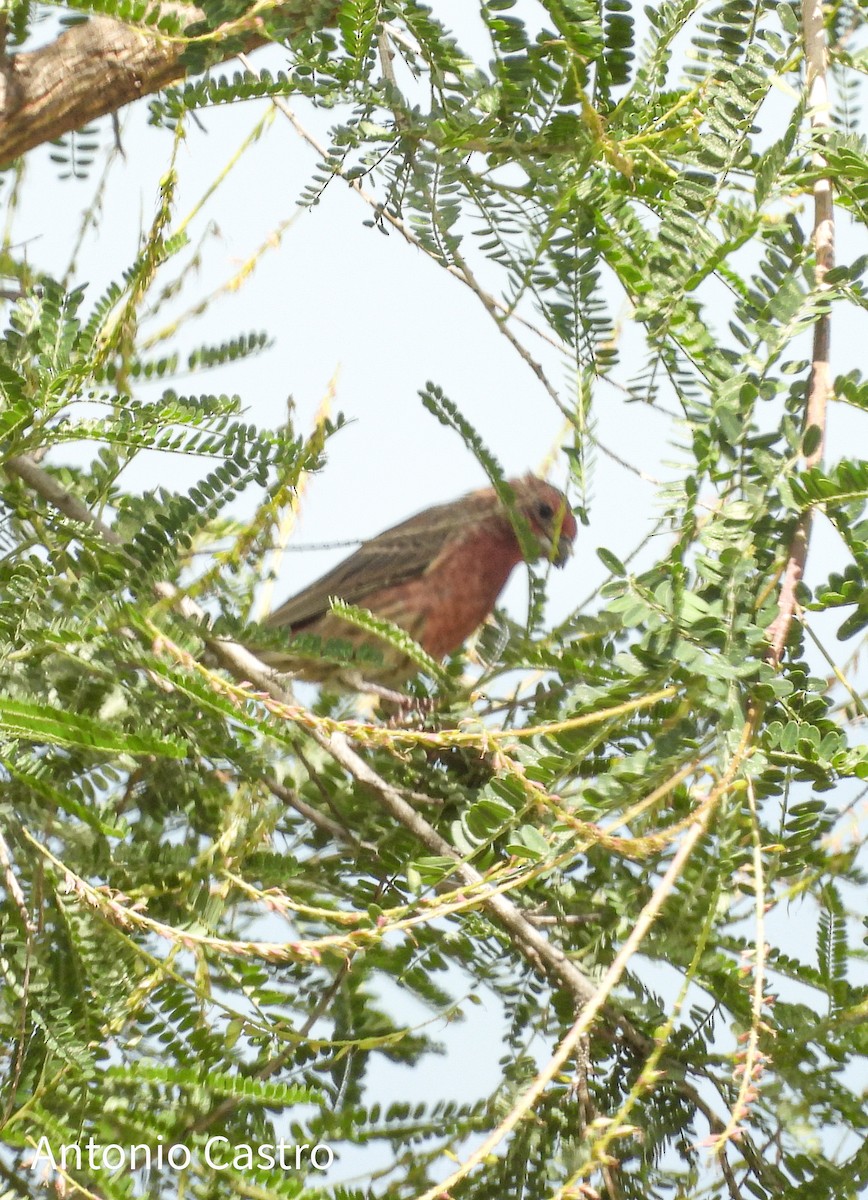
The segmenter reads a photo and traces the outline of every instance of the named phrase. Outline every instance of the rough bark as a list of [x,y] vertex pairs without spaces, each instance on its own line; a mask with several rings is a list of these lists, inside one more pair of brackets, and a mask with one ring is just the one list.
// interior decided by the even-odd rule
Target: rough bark
[[[36,146],[81,127],[185,76],[184,41],[169,40],[156,31],[126,25],[110,17],[97,16],[66,31],[45,47],[8,56],[0,55],[0,164],[6,164]],[[297,22],[299,32],[315,24],[332,24],[338,4],[312,0],[294,0],[279,11],[283,21]],[[244,50],[253,50],[269,41],[255,17],[243,38]],[[203,17],[202,11],[191,5],[181,8],[186,28]],[[225,58],[238,54],[237,26],[225,44]],[[210,45],[220,52],[219,34]]]

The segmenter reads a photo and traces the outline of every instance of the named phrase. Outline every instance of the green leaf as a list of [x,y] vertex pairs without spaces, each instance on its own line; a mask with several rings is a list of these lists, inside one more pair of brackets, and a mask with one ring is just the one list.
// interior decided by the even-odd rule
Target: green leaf
[[75,713],[59,711],[52,706],[29,702],[20,702],[0,697],[0,728],[9,736],[32,742],[45,742],[62,746],[77,747],[95,752],[106,752],[126,754],[133,756],[154,754],[175,759],[182,758],[188,753],[187,744],[182,740],[139,734],[130,734],[99,721]]

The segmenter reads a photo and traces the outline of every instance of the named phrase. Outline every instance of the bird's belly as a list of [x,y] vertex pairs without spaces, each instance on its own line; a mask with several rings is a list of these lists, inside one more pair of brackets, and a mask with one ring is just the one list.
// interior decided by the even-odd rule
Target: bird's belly
[[461,554],[445,557],[419,578],[384,592],[372,607],[377,613],[408,630],[432,657],[439,660],[456,651],[490,614],[514,564],[503,556],[493,557],[487,545],[476,557],[465,544]]

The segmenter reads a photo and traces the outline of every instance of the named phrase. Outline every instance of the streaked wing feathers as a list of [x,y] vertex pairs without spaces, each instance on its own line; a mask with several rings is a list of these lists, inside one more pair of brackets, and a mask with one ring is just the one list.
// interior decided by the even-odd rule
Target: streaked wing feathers
[[293,631],[300,631],[328,612],[330,597],[337,597],[348,603],[363,605],[367,596],[422,574],[437,557],[446,542],[458,532],[467,520],[467,513],[456,513],[457,501],[421,513],[366,542],[353,554],[311,585],[288,600],[268,616],[264,624],[273,627],[288,625]]

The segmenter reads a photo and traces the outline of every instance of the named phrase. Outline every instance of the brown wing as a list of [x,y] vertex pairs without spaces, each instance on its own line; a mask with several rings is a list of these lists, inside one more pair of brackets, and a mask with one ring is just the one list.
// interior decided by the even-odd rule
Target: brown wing
[[348,558],[272,612],[264,623],[272,627],[288,625],[293,631],[301,630],[328,612],[330,598],[337,597],[351,604],[364,604],[366,597],[375,592],[421,575],[437,556],[448,539],[456,535],[463,524],[476,522],[478,514],[475,508],[468,514],[465,501],[457,501],[427,510],[382,533],[364,544]]

